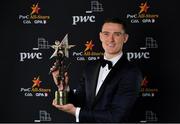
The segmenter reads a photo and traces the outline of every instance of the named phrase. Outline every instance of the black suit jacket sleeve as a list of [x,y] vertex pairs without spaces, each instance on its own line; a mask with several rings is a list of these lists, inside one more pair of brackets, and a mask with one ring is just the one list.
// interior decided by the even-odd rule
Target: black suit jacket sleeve
[[[114,90],[114,94],[112,100],[108,106],[107,108],[99,109],[91,109],[84,107],[85,108],[81,108],[79,118],[80,122],[125,122],[126,116],[130,111],[130,110],[135,102],[136,99],[139,93],[140,87],[140,82],[142,78],[141,75],[140,71],[136,68],[132,68],[132,69],[127,71],[122,77],[118,79],[119,84]],[[109,90],[111,90],[110,88]]]
[[70,89],[69,99],[69,103],[71,103],[76,107],[83,107],[85,104],[85,98],[86,94],[85,89],[85,82],[84,84],[85,80],[84,75],[83,75],[79,82],[78,87],[75,88],[77,89]]

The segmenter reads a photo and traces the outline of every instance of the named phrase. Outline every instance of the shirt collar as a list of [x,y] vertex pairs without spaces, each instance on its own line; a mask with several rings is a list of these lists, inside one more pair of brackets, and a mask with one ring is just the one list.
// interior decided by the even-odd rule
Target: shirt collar
[[113,65],[113,67],[122,56],[123,54],[123,52],[120,52],[117,56],[110,59],[107,59],[104,54],[104,59],[107,60],[111,61]]

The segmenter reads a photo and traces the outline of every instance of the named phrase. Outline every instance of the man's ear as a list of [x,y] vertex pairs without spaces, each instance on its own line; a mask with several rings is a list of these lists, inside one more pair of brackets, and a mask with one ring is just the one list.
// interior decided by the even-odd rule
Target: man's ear
[[101,41],[102,37],[102,33],[100,31],[99,34],[99,38],[102,43],[102,39]]
[[125,34],[124,39],[124,43],[126,43],[128,41],[129,35],[127,34]]

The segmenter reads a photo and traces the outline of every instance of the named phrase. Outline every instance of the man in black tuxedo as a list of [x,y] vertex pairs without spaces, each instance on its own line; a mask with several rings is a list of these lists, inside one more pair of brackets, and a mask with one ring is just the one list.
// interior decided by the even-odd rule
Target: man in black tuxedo
[[[122,52],[123,46],[128,40],[128,35],[126,32],[126,26],[123,21],[117,18],[106,19],[102,26],[102,30],[99,34],[103,49],[104,49],[104,58],[93,62],[88,63],[84,71],[82,80],[79,89],[72,95],[73,99],[70,104],[62,105],[57,105],[53,100],[53,105],[60,110],[70,113],[76,117],[76,122],[127,122],[128,116],[139,94],[140,88],[140,84],[142,77],[140,70],[134,65],[129,62],[126,58],[125,54]],[[58,81],[55,78],[58,73],[54,67],[50,69],[55,71],[52,73],[55,83]]]

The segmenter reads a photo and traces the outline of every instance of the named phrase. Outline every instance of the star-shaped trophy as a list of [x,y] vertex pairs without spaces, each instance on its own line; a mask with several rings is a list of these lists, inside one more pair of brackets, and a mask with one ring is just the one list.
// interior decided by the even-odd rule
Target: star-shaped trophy
[[[69,88],[68,79],[68,74],[67,76],[69,65],[70,67],[70,62],[68,63],[65,61],[69,59],[69,49],[75,46],[76,45],[69,45],[68,42],[68,34],[66,34],[66,35],[62,41],[61,42],[57,40],[56,40],[54,45],[50,46],[54,49],[54,53],[51,55],[50,59],[55,58],[55,68],[57,69],[58,73],[56,77],[58,83],[56,84],[58,89],[59,90],[55,91],[55,100],[58,105],[63,105],[68,103],[68,94],[70,90]],[[52,72],[53,71],[50,71],[50,75]]]

